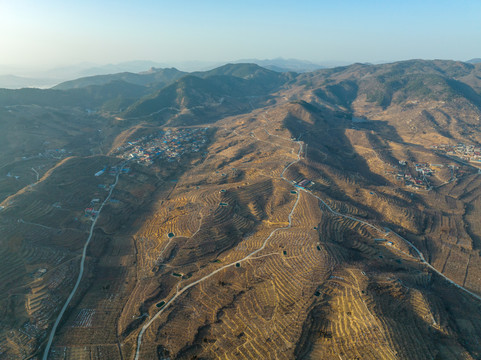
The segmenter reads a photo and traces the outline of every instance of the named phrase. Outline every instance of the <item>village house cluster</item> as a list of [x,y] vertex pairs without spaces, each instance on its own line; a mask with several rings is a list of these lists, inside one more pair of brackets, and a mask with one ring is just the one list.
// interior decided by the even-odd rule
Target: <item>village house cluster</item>
[[479,163],[481,163],[481,147],[473,145],[468,145],[461,143],[456,144],[458,145],[449,145],[445,144],[435,145],[431,146],[432,149],[443,152],[447,155],[457,157],[465,161]]
[[404,182],[404,186],[411,187],[415,189],[419,189],[424,188],[429,189],[431,185],[428,179],[430,177],[435,173],[434,167],[443,167],[444,165],[438,164],[416,163],[412,163],[414,172],[405,160],[400,160],[398,166],[393,166],[399,170],[395,171],[386,171],[387,174],[391,174],[396,177],[396,179]]
[[434,173],[434,171],[429,164],[425,163],[416,163],[412,165],[414,165],[415,173],[413,174],[410,172],[405,161],[403,162],[400,161],[401,168],[396,177],[400,179],[404,180],[404,185],[408,187],[420,188],[422,187],[429,188],[430,186],[428,179],[425,177],[431,177]]
[[402,181],[404,186],[415,189],[423,189],[430,190],[433,186],[433,182],[430,178],[436,173],[436,169],[440,169],[445,167],[449,168],[451,175],[451,179],[448,181],[452,181],[460,176],[464,174],[464,172],[460,170],[458,166],[452,165],[430,163],[432,164],[424,163],[409,163],[405,160],[400,160],[398,166],[392,166],[398,171],[385,171],[385,173],[393,175],[398,181]]
[[22,157],[22,160],[28,160],[36,158],[38,158],[55,159],[60,160],[70,155],[72,151],[67,151],[66,149],[62,148],[60,149],[48,149],[46,150],[42,153],[39,152],[37,155],[25,156]]
[[150,166],[156,159],[165,159],[170,162],[179,161],[182,156],[187,153],[199,152],[206,143],[208,128],[184,128],[182,129],[170,129],[146,136],[134,141],[131,141],[117,148],[115,152],[122,157],[129,160],[133,160],[140,164]]
[[[106,166],[94,174],[95,177],[100,177],[107,173],[111,176],[115,177],[118,174],[129,174],[132,168],[125,166],[125,163],[109,167]],[[99,198],[95,198],[90,201],[89,206],[84,209],[85,217],[86,217],[93,221],[98,217],[102,204],[102,200]],[[109,192],[111,188],[111,184],[97,184],[98,188]],[[117,203],[120,201],[112,198],[108,201],[111,203]]]
[[[434,172],[434,171],[431,167],[432,165],[425,163],[416,163],[414,164],[416,172],[422,176],[432,176]],[[444,165],[439,164],[438,166],[442,167]]]

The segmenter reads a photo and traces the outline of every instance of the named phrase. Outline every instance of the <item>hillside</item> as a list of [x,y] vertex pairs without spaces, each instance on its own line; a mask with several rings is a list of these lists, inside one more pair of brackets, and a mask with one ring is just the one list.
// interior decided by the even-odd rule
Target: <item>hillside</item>
[[299,73],[310,72],[318,70],[327,67],[322,65],[316,64],[308,61],[293,59],[276,58],[274,59],[263,59],[265,60],[256,59],[240,60],[236,63],[254,63],[267,69],[279,72],[295,72]]
[[118,111],[124,107],[125,108],[140,97],[148,93],[148,91],[145,87],[124,82],[119,80],[102,85],[91,85],[83,88],[67,90],[39,89],[24,89],[14,90],[0,89],[0,106],[27,106],[34,105],[43,107],[62,108],[76,108],[93,110],[105,110],[105,109]]
[[115,79],[78,80],[66,89],[1,91],[0,222],[3,231],[0,246],[0,358],[99,359],[231,359],[479,359],[481,355],[481,204],[480,200],[481,170],[481,93],[479,65],[450,61],[413,60],[383,65],[360,64],[300,74],[274,72],[252,64],[229,64],[210,71],[185,74],[162,87],[126,81],[131,75],[121,74]]
[[131,84],[156,88],[160,88],[165,86],[185,75],[186,73],[173,68],[160,69],[152,68],[148,71],[139,73],[131,73],[127,72],[105,75],[99,75],[86,77],[64,82],[53,87],[53,89],[60,90],[65,90],[81,88],[94,85],[105,85],[114,82],[122,81]]
[[270,95],[291,77],[265,69],[253,64],[229,64],[210,71],[193,73],[158,91],[141,99],[130,107],[122,114],[122,118],[142,118],[163,119],[170,117],[172,113],[184,115],[188,111],[188,119],[211,116],[215,119],[223,116],[246,111],[260,101],[265,101]]

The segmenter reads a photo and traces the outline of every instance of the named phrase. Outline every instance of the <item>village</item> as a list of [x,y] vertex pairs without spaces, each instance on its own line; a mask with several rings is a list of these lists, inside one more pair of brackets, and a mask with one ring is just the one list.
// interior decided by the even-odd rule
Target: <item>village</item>
[[435,150],[445,154],[449,156],[458,158],[464,161],[481,164],[481,146],[469,145],[463,143],[459,143],[456,145],[452,145],[442,144],[432,145],[431,148]]
[[46,149],[44,152],[40,153],[40,152],[35,155],[28,156],[24,156],[23,155],[22,160],[29,160],[37,158],[54,159],[60,160],[63,159],[73,152],[67,150],[63,148],[60,149]]
[[[123,165],[119,164],[120,165],[110,166],[111,167],[106,166],[94,174],[95,177],[100,177],[106,173],[114,177],[118,174],[129,174],[132,168],[125,166],[125,162]],[[102,203],[101,198],[93,198],[90,203],[84,210],[85,217],[89,218],[89,220],[94,221],[98,217]],[[107,183],[108,184],[97,184],[98,188],[110,193],[111,185]],[[115,199],[108,199],[111,204],[119,203],[119,200]]]
[[173,129],[163,130],[157,133],[142,137],[134,141],[130,141],[123,145],[117,148],[115,154],[120,155],[122,158],[135,161],[140,164],[148,166],[152,165],[156,159],[165,159],[170,162],[179,161],[182,156],[187,153],[192,153],[199,152],[205,144],[207,140],[207,132],[208,128],[184,128],[180,129]]
[[385,173],[393,176],[397,181],[401,181],[404,186],[416,190],[431,190],[435,185],[432,178],[436,172],[444,168],[448,168],[450,173],[450,178],[448,182],[454,181],[458,176],[462,174],[458,166],[452,165],[428,163],[409,163],[405,160],[400,160],[399,165],[394,167],[398,171],[385,171]]

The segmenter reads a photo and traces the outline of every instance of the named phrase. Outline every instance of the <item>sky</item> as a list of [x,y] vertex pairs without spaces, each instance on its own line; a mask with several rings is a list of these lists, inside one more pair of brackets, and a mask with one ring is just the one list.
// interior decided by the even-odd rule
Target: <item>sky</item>
[[280,57],[302,59],[317,63],[338,61],[343,63],[393,61],[416,58],[466,60],[481,56],[481,0],[340,0],[336,1],[314,0],[243,0],[239,1],[223,0],[177,0],[173,1],[155,0],[0,0],[0,67],[50,68],[83,63],[107,64],[135,60],[147,60],[174,64],[181,61],[212,61],[225,62],[248,58],[269,59]]

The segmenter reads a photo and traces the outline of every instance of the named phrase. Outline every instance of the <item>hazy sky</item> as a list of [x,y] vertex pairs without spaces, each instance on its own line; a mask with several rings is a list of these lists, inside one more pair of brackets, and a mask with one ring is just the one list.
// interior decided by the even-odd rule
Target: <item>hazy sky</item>
[[0,0],[0,65],[10,65],[50,67],[87,62],[103,64],[142,59],[163,62],[172,62],[184,60],[226,61],[247,58],[272,58],[279,57],[304,59],[316,62],[331,61],[362,62],[389,61],[414,58],[468,59],[481,56],[481,0],[330,0],[275,0],[221,0],[176,0],[172,1],[154,0]]

